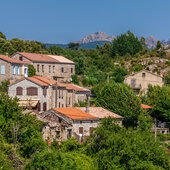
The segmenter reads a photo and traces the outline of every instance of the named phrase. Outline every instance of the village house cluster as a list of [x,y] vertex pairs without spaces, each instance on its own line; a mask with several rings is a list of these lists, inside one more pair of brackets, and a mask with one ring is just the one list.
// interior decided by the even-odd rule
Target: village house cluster
[[[46,123],[42,130],[44,140],[49,140],[53,141],[56,140],[59,142],[74,137],[80,142],[93,132],[93,128],[97,127],[101,119],[107,117],[111,117],[115,119],[117,123],[121,126],[122,124],[123,117],[101,107],[90,107],[88,103],[86,107],[74,107],[81,102],[89,102],[91,94],[90,89],[85,88],[71,83],[71,77],[75,72],[75,63],[62,56],[21,52],[18,52],[10,57],[8,56],[0,55],[0,82],[6,80],[10,80],[10,84],[8,88],[8,95],[12,98],[17,97],[19,100],[18,105],[26,110],[36,113],[38,119]],[[125,83],[132,87],[137,94],[141,91],[146,92],[149,84],[163,86],[163,81],[162,77],[144,70],[143,70],[135,74],[130,75],[125,78]],[[36,76],[28,77],[28,66],[29,64],[33,65],[36,70]],[[143,105],[144,110],[145,108],[150,106]]]

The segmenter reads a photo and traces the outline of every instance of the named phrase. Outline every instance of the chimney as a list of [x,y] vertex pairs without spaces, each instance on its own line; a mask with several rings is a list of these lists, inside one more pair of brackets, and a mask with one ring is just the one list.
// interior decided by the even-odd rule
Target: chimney
[[89,113],[90,100],[90,94],[87,94],[87,103],[85,112]]
[[8,56],[8,53],[6,53],[6,56]]

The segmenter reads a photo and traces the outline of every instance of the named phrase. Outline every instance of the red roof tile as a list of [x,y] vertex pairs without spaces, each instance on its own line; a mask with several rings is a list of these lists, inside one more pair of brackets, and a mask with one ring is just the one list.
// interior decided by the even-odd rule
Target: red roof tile
[[41,86],[49,86],[49,84],[42,81],[34,77],[28,77],[25,79],[27,79]]
[[[93,116],[97,117],[101,119],[106,117],[119,118],[123,118],[123,117],[117,114],[105,109],[101,107],[89,107],[89,114]],[[84,111],[87,109],[85,107],[79,107],[79,110],[80,108],[83,112]]]
[[90,90],[77,85],[70,83],[62,83],[58,82],[57,85],[60,87],[66,87],[66,89],[70,90],[81,91],[85,91],[90,92]]
[[91,119],[98,119],[98,118],[87,113],[82,111],[83,110],[81,110],[77,108],[53,108],[53,110],[59,112],[59,113],[64,115],[72,119],[73,120],[80,120],[84,119],[82,120],[86,119],[84,120]]
[[53,85],[57,83],[57,81],[51,78],[47,77],[33,76],[33,78],[37,79],[49,85]]
[[142,104],[141,103],[141,107],[144,109],[151,109],[152,107],[148,105]]
[[0,55],[0,59],[4,60],[11,63],[25,64],[29,64],[31,62],[25,61],[21,61],[17,59],[11,58],[7,56],[3,55]]
[[59,56],[44,54],[28,53],[24,52],[16,52],[19,54],[23,56],[31,61],[42,62],[46,62],[61,63],[75,63],[70,60],[62,56]]

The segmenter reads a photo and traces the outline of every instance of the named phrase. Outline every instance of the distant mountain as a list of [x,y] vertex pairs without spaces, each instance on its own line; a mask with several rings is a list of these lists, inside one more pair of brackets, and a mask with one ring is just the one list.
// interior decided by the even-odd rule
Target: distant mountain
[[156,47],[157,41],[158,41],[155,37],[151,36],[149,36],[145,38],[145,41],[147,48],[151,49]]
[[[108,41],[94,41],[96,42],[92,42],[80,44],[79,50],[80,49],[95,49],[97,45],[101,46],[105,44],[103,43],[109,42],[107,43],[112,43]],[[48,49],[50,46],[57,46],[62,48],[66,48],[69,46],[66,44],[45,44]]]
[[81,39],[78,41],[77,42],[81,44],[91,43],[92,42],[103,41],[108,42],[106,41],[110,42],[113,41],[114,37],[115,39],[115,36],[111,36],[103,32],[97,32],[93,34],[90,34],[86,35],[83,39]]
[[164,40],[160,41],[162,42],[162,45],[166,45],[170,44],[170,39],[169,37],[168,41]]
[[[111,43],[116,37],[115,36],[111,36],[107,34],[104,32],[97,32],[95,33],[86,35],[86,36],[78,41],[75,42],[80,43],[80,47],[79,48],[89,49],[94,48],[96,48],[97,43],[100,46],[107,42]],[[148,49],[150,49],[155,48],[158,40],[154,37],[153,36],[149,36],[145,38],[145,42]],[[49,48],[51,46],[58,46],[62,48],[66,48],[69,46],[66,44],[46,44],[46,47]],[[164,41],[166,40],[161,41],[163,45],[167,45],[170,44],[170,38],[168,41]]]

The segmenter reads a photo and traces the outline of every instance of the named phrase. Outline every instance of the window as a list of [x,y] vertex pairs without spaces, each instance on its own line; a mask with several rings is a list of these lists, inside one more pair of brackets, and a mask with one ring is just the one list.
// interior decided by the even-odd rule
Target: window
[[83,134],[83,127],[79,127],[79,134]]
[[27,90],[27,95],[30,96],[37,96],[38,94],[38,88],[34,87],[28,87]]
[[20,61],[23,61],[23,57],[21,55],[19,58]]
[[47,92],[47,88],[44,87],[43,90],[43,94],[46,98]]
[[69,106],[71,102],[70,101],[70,96],[69,99]]
[[5,74],[5,65],[1,65],[1,74]]
[[60,101],[59,103],[59,109],[60,107]]
[[90,130],[90,135],[94,134],[93,133],[93,127],[90,127],[89,132]]
[[47,103],[45,101],[43,104],[43,111],[46,111],[47,109]]
[[71,73],[73,73],[73,68],[71,68]]
[[91,120],[91,123],[93,123],[93,120]]
[[49,65],[49,73],[51,73],[51,65]]
[[55,66],[53,66],[53,73],[55,73]]
[[17,75],[20,75],[20,66],[18,66],[17,69]]
[[15,65],[12,65],[12,72],[15,76]]
[[39,63],[37,66],[37,72],[39,72]]
[[41,111],[41,106],[40,102],[38,102],[37,107],[38,111]]
[[142,73],[142,77],[145,77],[147,75],[144,73]]
[[42,72],[44,72],[44,65],[42,65]]
[[62,109],[64,107],[63,103],[62,105]]
[[60,97],[60,88],[59,90],[59,99]]
[[67,129],[67,139],[68,139],[72,137],[72,129]]
[[62,66],[61,68],[61,72],[63,73],[64,72],[64,68]]
[[16,90],[16,95],[22,95],[23,93],[23,88],[21,87],[17,87]]
[[82,121],[80,121],[80,124],[82,124]]

